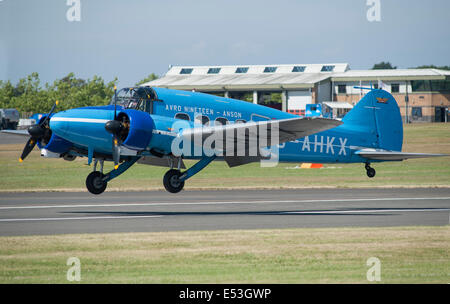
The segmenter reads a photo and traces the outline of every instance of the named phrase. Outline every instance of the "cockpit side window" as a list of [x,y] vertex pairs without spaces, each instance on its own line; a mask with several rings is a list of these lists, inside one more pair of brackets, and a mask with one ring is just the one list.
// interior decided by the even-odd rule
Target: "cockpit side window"
[[[152,111],[152,101],[157,99],[155,91],[150,87],[138,87],[134,88],[124,88],[117,92],[116,99],[117,105],[122,107],[126,109],[134,109],[151,113]],[[115,97],[113,96],[110,104],[114,106],[114,102]]]

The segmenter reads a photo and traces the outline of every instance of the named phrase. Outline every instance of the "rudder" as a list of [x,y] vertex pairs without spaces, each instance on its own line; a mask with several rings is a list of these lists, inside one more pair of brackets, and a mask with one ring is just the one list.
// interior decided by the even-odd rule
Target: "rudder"
[[401,151],[403,140],[403,128],[400,110],[396,101],[390,93],[380,89],[372,90],[365,95],[347,115],[343,119],[344,125],[354,125],[360,130],[372,137],[375,144],[376,148],[393,151]]

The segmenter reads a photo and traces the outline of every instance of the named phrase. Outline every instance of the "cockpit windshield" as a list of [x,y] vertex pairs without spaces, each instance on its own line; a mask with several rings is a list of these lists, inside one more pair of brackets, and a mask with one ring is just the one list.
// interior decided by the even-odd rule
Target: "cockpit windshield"
[[150,101],[154,100],[156,99],[156,95],[153,89],[149,87],[131,87],[129,88],[124,88],[118,91],[116,95],[112,97],[110,104],[113,105],[115,104],[115,97],[116,99],[116,104],[126,109],[134,109],[143,111],[150,112],[150,105],[151,107]]

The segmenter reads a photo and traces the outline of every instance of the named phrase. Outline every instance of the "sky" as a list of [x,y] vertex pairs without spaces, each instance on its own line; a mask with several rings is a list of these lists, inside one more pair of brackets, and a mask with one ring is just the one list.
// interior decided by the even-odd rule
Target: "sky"
[[[151,73],[164,75],[170,65],[221,65],[268,64],[349,63],[351,69],[369,69],[376,63],[387,60],[399,68],[408,68],[427,64],[450,65],[450,0],[271,0],[164,0],[0,0],[0,80],[10,80],[14,83],[32,72],[38,72],[43,83],[51,82],[72,72],[78,77],[87,79],[97,75],[108,81],[119,78],[119,86],[131,86]],[[367,12],[372,13],[379,21],[369,21]],[[75,2],[81,3],[78,10]]]

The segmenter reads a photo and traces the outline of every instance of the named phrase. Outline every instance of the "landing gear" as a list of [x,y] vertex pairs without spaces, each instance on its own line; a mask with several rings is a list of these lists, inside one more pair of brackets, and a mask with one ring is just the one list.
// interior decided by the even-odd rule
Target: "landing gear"
[[185,181],[193,176],[199,172],[207,166],[211,162],[217,157],[215,155],[210,157],[205,157],[201,159],[195,164],[190,168],[183,172],[180,171],[181,162],[181,158],[178,158],[178,169],[173,169],[174,164],[172,159],[170,163],[171,169],[164,175],[163,182],[165,189],[169,192],[174,193],[178,193],[183,189]]
[[376,172],[374,168],[370,167],[370,163],[366,163],[365,167],[367,175],[369,178],[373,178],[376,174]]
[[[94,166],[94,171],[89,174],[86,179],[86,186],[89,192],[96,195],[100,194],[104,192],[107,186],[107,182],[103,173],[103,167],[104,161],[103,159],[97,160],[99,159],[95,159]],[[97,171],[97,165],[100,160],[100,171]]]
[[172,169],[168,171],[167,171],[165,175],[164,174],[163,182],[164,186],[167,191],[172,193],[176,193],[180,192],[183,188],[185,183],[183,182],[185,181],[180,180],[180,176],[183,174],[178,170]]
[[[86,184],[88,191],[95,195],[100,194],[104,192],[106,188],[109,181],[117,177],[130,168],[141,156],[136,156],[130,158],[124,162],[116,169],[112,170],[106,174],[103,174],[103,169],[104,159],[95,159],[93,172],[89,174],[86,180]],[[100,171],[97,171],[97,165],[100,161]]]
[[105,181],[104,180],[105,175],[102,173],[98,171],[94,171],[89,174],[86,180],[86,186],[89,192],[96,195],[100,194],[104,192],[107,186],[107,182]]

